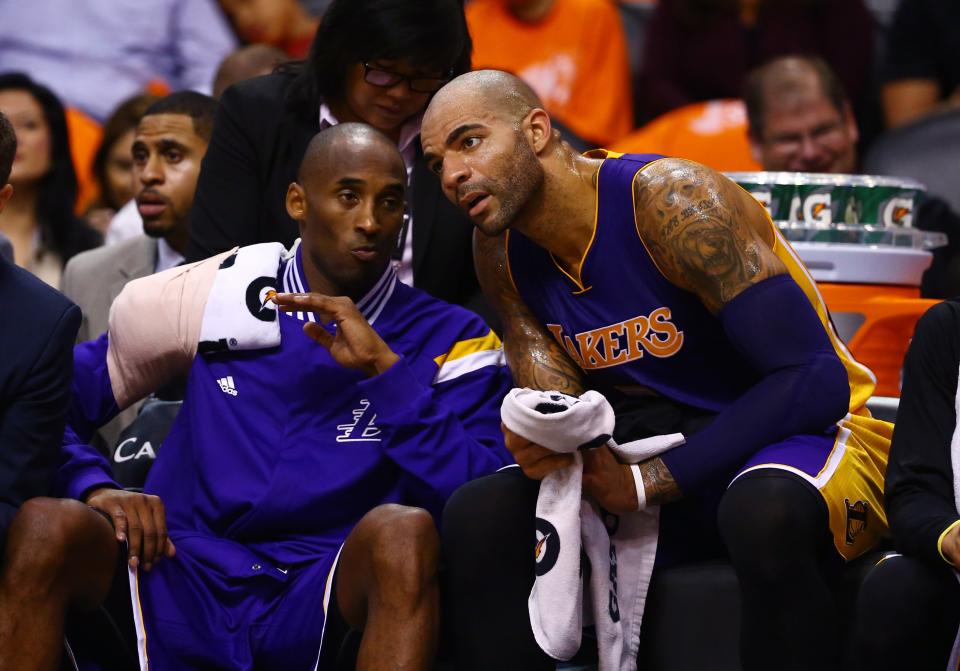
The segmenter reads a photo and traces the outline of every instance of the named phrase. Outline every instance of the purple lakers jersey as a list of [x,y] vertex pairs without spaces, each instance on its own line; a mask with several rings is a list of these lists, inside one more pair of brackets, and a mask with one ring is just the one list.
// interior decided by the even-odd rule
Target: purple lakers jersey
[[[633,190],[634,178],[647,164],[663,157],[656,155],[620,155],[607,151],[598,176],[594,235],[580,264],[579,278],[569,275],[560,267],[551,254],[514,230],[507,234],[508,267],[516,287],[529,308],[585,372],[591,387],[613,397],[643,387],[673,400],[715,412],[722,410],[758,381],[758,376],[728,340],[718,319],[705,308],[697,296],[670,283],[657,268],[644,243],[635,220]],[[872,389],[872,375],[850,357],[833,333],[814,285],[800,265],[790,258],[790,247],[775,233],[776,251],[821,314],[821,319],[851,376],[851,409],[859,406]]]

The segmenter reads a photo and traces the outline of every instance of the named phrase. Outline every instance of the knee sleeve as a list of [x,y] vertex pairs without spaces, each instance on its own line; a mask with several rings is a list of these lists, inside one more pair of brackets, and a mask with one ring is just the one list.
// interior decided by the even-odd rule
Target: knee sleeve
[[798,565],[807,562],[817,565],[825,563],[841,567],[843,562],[833,547],[826,504],[811,484],[788,472],[772,469],[762,469],[745,474],[733,482],[721,501],[718,513],[718,525],[725,544],[743,582],[743,572],[749,572],[751,578],[762,581],[773,581],[787,577]]

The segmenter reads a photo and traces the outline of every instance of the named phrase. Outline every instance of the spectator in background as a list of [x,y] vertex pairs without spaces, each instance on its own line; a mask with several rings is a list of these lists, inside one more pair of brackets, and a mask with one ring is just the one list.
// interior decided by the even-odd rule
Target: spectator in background
[[881,92],[886,124],[891,128],[908,123],[942,107],[960,105],[960,4],[954,0],[902,0],[889,31],[882,76],[884,81]]
[[[818,58],[790,56],[776,59],[749,74],[744,92],[749,124],[749,136],[754,158],[768,171],[843,173],[851,174],[858,171],[857,143],[859,135],[851,105],[838,78],[826,63]],[[960,293],[960,274],[953,268],[960,265],[955,259],[960,255],[960,217],[939,199],[928,197],[921,202],[916,213],[916,228],[946,233],[949,245],[933,250],[933,264],[924,275],[920,293],[926,297],[944,298]]]
[[651,118],[691,102],[740,96],[747,72],[776,56],[798,53],[819,55],[834,68],[858,111],[866,105],[872,65],[872,24],[870,15],[861,0],[660,0],[649,23],[639,83],[645,104],[644,115]]
[[27,269],[52,286],[58,286],[64,264],[77,253],[98,246],[101,241],[100,235],[72,213],[77,191],[77,180],[69,153],[68,138],[63,106],[51,91],[22,74],[0,75],[0,110],[8,116],[17,134],[18,148],[10,178],[14,193],[0,219],[0,229],[12,242],[16,264]]
[[221,100],[208,152],[203,162],[191,219],[189,262],[232,248],[271,240],[290,245],[298,235],[298,227],[284,207],[284,196],[310,139],[320,130],[344,121],[362,121],[379,129],[398,145],[407,167],[411,191],[405,224],[401,230],[396,255],[400,279],[444,300],[486,313],[473,267],[471,223],[442,194],[439,183],[428,171],[418,142],[421,117],[429,98],[452,76],[469,70],[470,39],[460,0],[335,0],[325,15],[306,62],[290,65],[271,75],[243,82],[228,89]]
[[127,282],[177,265],[183,261],[189,236],[188,223],[201,163],[209,142],[217,102],[211,97],[191,91],[174,93],[156,101],[147,108],[135,130],[131,145],[131,180],[136,188],[135,201],[144,225],[139,236],[117,244],[89,251],[75,257],[68,263],[63,275],[63,291],[83,309],[84,319],[80,332],[80,341],[94,339],[106,330],[109,307]]
[[632,95],[628,59],[622,25],[615,3],[609,0],[475,0],[467,6],[467,18],[474,44],[473,69],[498,69],[514,73],[529,84],[543,101],[547,109],[577,136],[595,146],[605,145],[626,135],[633,126]]
[[236,45],[236,41],[214,0],[152,0],[148,3],[110,0],[31,0],[27,2],[0,2],[0,61],[5,69],[28,72],[39,81],[49,86],[70,106],[77,107],[101,123],[120,103],[156,81],[173,90],[192,89],[208,93],[214,72],[221,61]]
[[230,86],[238,82],[271,73],[276,66],[287,59],[283,51],[276,47],[266,44],[253,44],[241,48],[228,55],[219,66],[213,81],[213,97],[219,100],[225,90]]
[[307,56],[310,46],[319,24],[319,19],[313,16],[296,0],[219,0],[220,4],[241,40],[249,44],[263,43],[282,49],[290,58],[303,58]]
[[131,151],[136,127],[145,110],[158,98],[149,94],[139,94],[121,103],[104,124],[102,140],[93,160],[92,171],[98,187],[98,195],[85,216],[88,223],[101,234],[105,234],[112,218],[121,207],[133,198],[135,186],[133,181]]
[[[80,321],[80,310],[58,293],[0,255],[0,305],[6,316],[0,320],[0,362],[0,549],[4,548],[8,530],[19,507],[30,498],[45,495],[51,487],[60,458],[65,416],[70,400],[73,367],[72,346]],[[0,112],[0,189],[0,212],[4,209],[16,188],[7,182],[17,149],[17,137],[9,120]],[[0,610],[6,610],[5,595],[0,591]],[[2,566],[9,564],[5,553]]]
[[[228,55],[219,66],[213,81],[213,98],[218,99],[228,87],[240,81],[270,73],[278,63],[286,60],[285,54],[273,46],[256,44],[240,48]],[[130,199],[118,210],[109,223],[105,236],[105,244],[108,246],[139,237],[143,234],[143,220],[138,210],[136,201]]]
[[[188,222],[202,159],[207,149],[217,102],[204,94],[189,91],[174,93],[154,103],[148,108],[136,129],[132,149],[132,176],[137,188],[136,201],[143,223],[141,234],[128,240],[80,254],[68,263],[63,276],[63,292],[80,306],[84,313],[77,341],[92,340],[107,330],[110,306],[128,282],[175,266],[183,261],[188,239]],[[113,450],[121,431],[136,418],[139,404],[126,410],[98,432],[107,449]]]
[[852,173],[856,172],[858,131],[852,108],[838,78],[822,59],[790,56],[776,59],[753,71],[748,77],[744,94],[749,120],[748,132],[754,159],[760,163],[764,170],[833,173]]

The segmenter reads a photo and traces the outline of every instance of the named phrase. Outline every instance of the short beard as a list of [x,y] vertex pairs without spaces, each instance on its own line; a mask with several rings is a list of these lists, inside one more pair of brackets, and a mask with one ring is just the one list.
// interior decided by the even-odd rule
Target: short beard
[[521,132],[516,131],[516,140],[512,154],[507,160],[510,166],[507,183],[501,186],[499,197],[499,210],[495,217],[484,224],[483,232],[490,236],[498,235],[508,228],[523,210],[533,195],[542,189],[544,181],[544,170],[538,157]]

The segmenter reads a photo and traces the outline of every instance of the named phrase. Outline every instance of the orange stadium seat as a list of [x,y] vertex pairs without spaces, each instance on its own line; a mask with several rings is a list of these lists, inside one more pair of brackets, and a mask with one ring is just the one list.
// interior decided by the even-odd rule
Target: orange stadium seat
[[78,192],[75,210],[78,215],[82,214],[96,196],[97,186],[92,173],[93,160],[102,138],[102,129],[98,123],[76,108],[68,107],[66,113],[71,155],[78,181]]
[[762,169],[751,156],[747,135],[746,109],[742,101],[733,99],[724,99],[694,103],[664,114],[616,142],[609,148],[619,152],[632,153],[657,153],[685,158],[699,162],[721,171],[753,171]]

